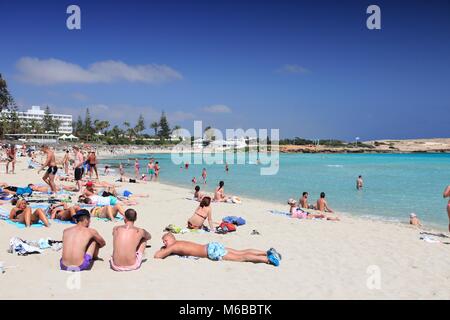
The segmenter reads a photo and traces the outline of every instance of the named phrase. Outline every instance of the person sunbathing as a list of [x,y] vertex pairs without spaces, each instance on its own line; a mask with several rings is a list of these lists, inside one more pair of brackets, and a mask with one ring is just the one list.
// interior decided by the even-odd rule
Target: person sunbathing
[[[51,189],[49,186],[33,185],[35,184],[31,185],[31,189],[36,192],[46,193],[50,193],[48,192],[52,190]],[[62,191],[63,190],[73,192],[77,192],[76,187],[72,186],[66,186],[60,185],[58,188],[58,186],[56,187],[58,192]]]
[[11,209],[9,217],[10,221],[22,223],[26,225],[26,227],[30,227],[32,224],[36,224],[40,221],[42,221],[46,227],[49,227],[50,225],[45,213],[42,209],[38,208],[33,212],[31,207],[29,207],[26,200],[21,199],[17,201],[17,202],[15,207]]
[[63,233],[63,242],[62,257],[60,260],[60,266],[61,270],[72,271],[79,271],[90,270],[93,265],[93,261],[98,259],[99,250],[104,247],[106,243],[102,236],[93,228],[89,228],[90,222],[90,215],[88,211],[84,209],[77,211],[73,218],[78,223],[75,226],[65,229]]
[[210,225],[210,230],[213,231],[214,229],[213,223],[211,215],[212,213],[212,209],[210,205],[211,203],[211,198],[207,196],[205,196],[200,203],[199,207],[197,208],[191,218],[188,220],[187,225],[189,229],[201,229],[205,228],[204,223],[206,219],[208,219],[209,227]]
[[144,229],[133,226],[137,218],[137,212],[133,209],[126,209],[125,214],[124,225],[114,227],[113,232],[113,254],[110,260],[110,265],[113,270],[118,271],[132,271],[140,268],[144,252],[146,248],[147,241],[151,239],[150,233]]
[[201,201],[206,195],[202,192],[200,190],[200,186],[197,185],[194,190],[195,190],[194,195],[194,199],[200,202],[201,202]]
[[20,195],[24,196],[25,195],[30,196],[33,192],[33,184],[30,184],[25,187],[23,187],[11,186],[6,183],[0,183],[0,187],[4,188],[2,190],[2,191],[8,194],[16,195]]
[[224,191],[224,182],[220,180],[219,185],[216,189],[214,195],[214,201],[220,202],[224,202],[228,201],[229,197],[225,196]]
[[325,193],[323,192],[321,192],[320,197],[317,201],[317,203],[315,209],[320,211],[333,213],[334,211],[330,208],[329,208],[327,203],[325,199]]
[[63,221],[71,221],[73,220],[73,216],[75,215],[77,211],[81,210],[81,207],[77,205],[71,206],[64,202],[60,202],[62,203],[57,203],[52,205],[49,209],[51,219],[57,219]]
[[409,223],[414,226],[422,227],[422,225],[420,221],[415,213],[411,213],[410,216],[410,221]]
[[124,208],[117,204],[113,206],[109,205],[103,206],[97,206],[91,209],[90,212],[91,216],[99,218],[105,218],[114,221],[118,213],[120,213],[123,217],[124,215]]
[[325,219],[335,221],[339,221],[339,218],[335,217],[329,217],[323,214],[315,214],[304,211],[300,208],[297,205],[297,204],[296,200],[292,199],[292,198],[288,200],[288,204],[290,205],[290,209],[289,211],[291,215],[291,218],[308,219],[314,219],[312,218],[321,219]]
[[130,200],[125,199],[121,200],[120,201],[117,197],[110,195],[105,197],[94,194],[95,195],[89,196],[91,197],[86,197],[82,194],[79,198],[79,202],[82,203],[101,206],[105,206],[109,205],[111,206],[115,206],[116,204],[121,206],[124,205],[133,205],[137,204],[137,202]]
[[281,256],[276,250],[272,248],[267,251],[263,251],[254,249],[238,250],[224,247],[221,243],[213,242],[203,245],[188,241],[178,241],[172,233],[167,233],[163,235],[162,239],[164,246],[154,254],[154,259],[163,259],[171,255],[190,256],[202,258],[209,258],[210,260],[217,261],[223,260],[228,261],[245,262],[262,263],[271,264],[275,266],[279,266]]

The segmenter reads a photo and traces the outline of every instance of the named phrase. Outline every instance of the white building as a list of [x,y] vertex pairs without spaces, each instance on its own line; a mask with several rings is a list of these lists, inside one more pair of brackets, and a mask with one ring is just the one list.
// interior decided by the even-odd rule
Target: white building
[[[21,111],[17,111],[17,116],[18,114],[19,119],[28,121],[33,120],[40,122],[44,119],[45,111],[46,110],[42,110],[40,106],[33,106],[25,112]],[[72,129],[72,115],[56,114],[50,114],[53,120],[59,120],[60,122],[59,133],[71,134],[73,130]],[[5,109],[1,112],[5,113],[9,113],[11,111]]]

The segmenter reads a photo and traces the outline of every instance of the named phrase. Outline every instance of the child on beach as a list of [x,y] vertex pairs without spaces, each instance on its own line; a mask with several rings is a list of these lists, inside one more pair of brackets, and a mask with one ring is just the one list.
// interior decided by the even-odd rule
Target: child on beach
[[415,213],[411,213],[410,216],[410,224],[416,226],[421,227],[422,225],[420,221],[417,217]]

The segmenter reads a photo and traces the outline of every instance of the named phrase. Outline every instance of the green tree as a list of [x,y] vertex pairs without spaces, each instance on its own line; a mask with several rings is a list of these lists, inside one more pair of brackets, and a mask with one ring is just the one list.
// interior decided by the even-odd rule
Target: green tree
[[47,105],[44,114],[44,116],[42,122],[42,126],[44,130],[44,132],[49,132],[53,130],[53,120],[50,114],[50,109]]
[[80,115],[79,115],[77,120],[75,124],[73,126],[75,129],[75,135],[79,137],[83,137],[84,135],[84,127],[82,119]]
[[142,131],[146,130],[144,118],[142,114],[140,114],[140,115],[137,122],[136,126],[134,128],[134,132],[138,135],[140,135]]
[[116,124],[109,133],[109,135],[111,135],[114,139],[115,141],[119,140],[119,139],[123,134],[124,133],[122,129],[120,129]]
[[6,80],[3,79],[1,73],[0,76],[0,113],[3,109],[10,108],[10,106],[15,106],[15,103],[13,98],[9,92],[7,85]]
[[94,123],[95,132],[97,133],[100,132],[104,134],[106,129],[110,126],[110,125],[109,121],[105,120],[95,120]]
[[62,123],[61,120],[57,119],[53,119],[52,124],[52,131],[55,133],[59,134],[59,129]]
[[158,134],[161,140],[162,139],[169,139],[170,137],[171,130],[166,116],[164,111],[163,111],[160,119],[159,124],[160,129]]
[[155,121],[151,123],[150,127],[153,129],[154,129],[155,134],[153,135],[157,136],[158,129],[159,127],[159,123]]
[[86,108],[86,111],[83,129],[85,138],[88,142],[91,139],[94,133],[94,129],[92,125],[92,120],[90,115],[89,108]]

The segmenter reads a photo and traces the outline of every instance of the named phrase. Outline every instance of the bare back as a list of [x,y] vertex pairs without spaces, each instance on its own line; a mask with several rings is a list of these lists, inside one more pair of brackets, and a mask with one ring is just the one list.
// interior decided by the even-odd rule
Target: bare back
[[93,229],[77,225],[64,230],[63,239],[62,261],[65,266],[78,266],[82,264],[87,248],[92,241],[94,241],[94,236],[97,232]]
[[182,256],[193,256],[202,258],[206,258],[207,256],[207,246],[187,241],[177,241],[169,247],[170,254],[174,254]]
[[136,260],[136,253],[140,244],[144,238],[145,233],[143,229],[133,226],[123,225],[121,226],[116,226],[113,230],[113,259],[115,264],[122,266],[126,266],[133,265]]

